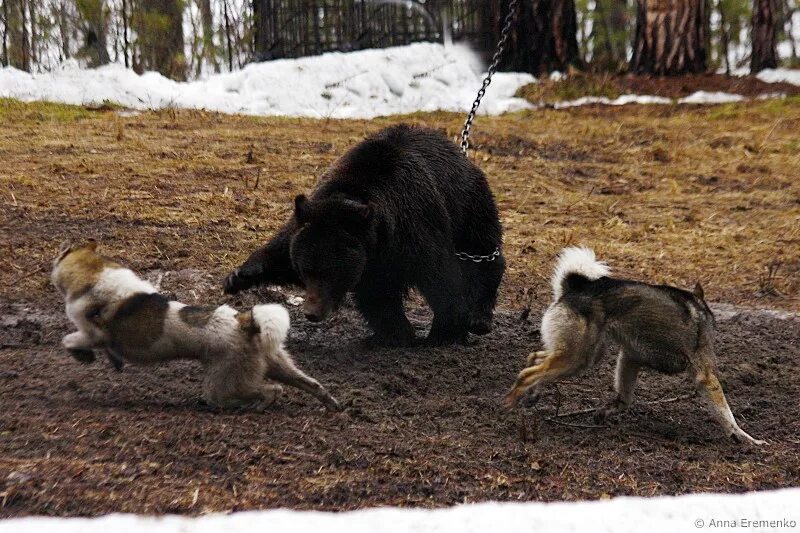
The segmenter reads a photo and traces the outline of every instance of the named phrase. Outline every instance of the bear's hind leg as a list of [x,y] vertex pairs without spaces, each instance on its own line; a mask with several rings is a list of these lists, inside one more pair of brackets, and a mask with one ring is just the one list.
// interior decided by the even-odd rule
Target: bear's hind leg
[[505,269],[505,261],[502,254],[491,261],[475,262],[468,260],[460,260],[460,265],[464,281],[465,296],[468,310],[468,332],[478,335],[483,335],[492,331],[493,314],[496,302],[498,289]]
[[390,289],[369,284],[363,284],[355,293],[356,304],[374,333],[373,342],[379,345],[400,347],[413,345],[416,340],[415,330],[406,317],[403,305],[403,291],[399,289]]
[[419,283],[418,288],[433,311],[434,316],[430,332],[426,342],[431,345],[444,345],[456,343],[466,343],[468,332],[468,312],[461,269],[454,254],[444,259],[439,268],[432,269],[424,279]]

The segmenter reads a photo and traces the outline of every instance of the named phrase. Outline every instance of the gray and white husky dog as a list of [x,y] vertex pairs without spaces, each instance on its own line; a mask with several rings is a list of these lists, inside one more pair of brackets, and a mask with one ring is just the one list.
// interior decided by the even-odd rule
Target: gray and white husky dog
[[215,307],[192,306],[170,300],[157,292],[153,285],[137,276],[133,271],[97,253],[95,241],[77,245],[63,244],[53,264],[52,283],[65,296],[67,316],[78,330],[63,337],[62,345],[79,361],[89,363],[95,360],[94,350],[105,350],[114,366],[120,371],[123,364],[148,365],[179,359],[199,360],[204,365],[203,399],[212,406],[229,407],[254,403],[271,404],[283,391],[278,382],[293,386],[314,396],[330,409],[338,410],[339,404],[320,383],[298,369],[283,346],[290,324],[288,312],[278,304],[258,305],[242,313],[226,305]]
[[730,409],[716,374],[713,338],[716,326],[713,314],[704,299],[704,294],[699,282],[692,292],[665,285],[655,285],[610,277],[610,267],[597,260],[591,248],[569,247],[561,252],[552,278],[553,302],[543,316],[540,329],[545,350],[532,353],[528,358],[528,366],[519,375],[513,388],[505,400],[510,408],[529,389],[540,390],[544,385],[575,374],[593,365],[603,354],[606,343],[612,341],[621,347],[617,361],[615,385],[616,397],[610,405],[597,412],[600,418],[627,408],[632,402],[638,374],[643,369],[651,369],[667,374],[675,374],[688,370],[694,374],[696,385],[708,400],[708,404],[728,435],[753,444],[766,443],[752,437],[739,427]]

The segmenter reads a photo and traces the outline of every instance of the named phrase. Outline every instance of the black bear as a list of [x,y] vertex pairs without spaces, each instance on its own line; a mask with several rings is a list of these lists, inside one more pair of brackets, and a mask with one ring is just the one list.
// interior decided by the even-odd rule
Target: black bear
[[265,245],[253,252],[246,262],[224,279],[225,292],[232,294],[257,284],[302,285],[306,290],[303,312],[310,321],[320,321],[336,310],[348,292],[354,293],[356,304],[374,333],[377,344],[400,346],[413,344],[415,332],[404,313],[403,301],[409,290],[416,287],[430,305],[434,316],[427,342],[437,345],[466,341],[468,332],[483,334],[490,332],[496,295],[506,265],[501,250],[502,230],[495,201],[483,172],[469,161],[452,142],[436,131],[402,124],[384,129],[356,145],[323,175],[311,197],[296,196],[293,218]]

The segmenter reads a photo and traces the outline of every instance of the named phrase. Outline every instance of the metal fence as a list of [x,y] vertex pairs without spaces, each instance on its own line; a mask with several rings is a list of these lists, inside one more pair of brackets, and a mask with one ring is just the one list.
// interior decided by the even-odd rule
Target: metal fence
[[346,51],[402,45],[420,41],[443,41],[449,32],[454,40],[466,40],[482,50],[492,39],[495,14],[494,1],[478,0],[428,0],[424,2],[409,0],[263,0],[254,4],[256,58],[260,60],[306,56],[332,51]]

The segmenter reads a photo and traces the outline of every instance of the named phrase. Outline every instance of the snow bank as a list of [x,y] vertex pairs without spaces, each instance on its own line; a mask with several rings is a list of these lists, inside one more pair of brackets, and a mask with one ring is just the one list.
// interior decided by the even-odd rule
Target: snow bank
[[766,69],[757,74],[757,78],[764,82],[769,83],[786,82],[795,85],[800,85],[800,70],[794,70],[782,68],[776,69]]
[[[74,62],[68,62],[52,73],[30,74],[11,68],[0,69],[0,97],[11,97],[27,101],[49,101],[81,105],[93,105],[108,101],[133,109],[189,108],[254,115],[278,115],[323,118],[371,118],[377,116],[439,110],[464,112],[469,109],[481,82],[483,69],[476,56],[466,47],[417,42],[407,46],[342,53],[250,64],[240,71],[216,75],[204,80],[180,83],[151,72],[139,75],[117,64],[87,70],[82,69]],[[532,107],[527,101],[513,96],[518,88],[535,80],[529,74],[497,73],[481,107],[482,114],[497,114]]]
[[749,493],[740,495],[699,494],[675,497],[646,498],[618,498],[607,501],[569,503],[488,503],[459,506],[437,510],[382,508],[343,513],[301,512],[285,510],[245,512],[228,515],[217,514],[193,518],[171,516],[156,518],[131,515],[110,515],[95,519],[28,518],[0,521],[0,533],[104,533],[111,531],[118,533],[181,533],[185,532],[202,533],[221,531],[228,533],[241,533],[257,531],[284,532],[324,531],[328,533],[352,533],[435,532],[480,533],[495,531],[505,533],[541,531],[554,532],[627,532],[670,533],[708,530],[716,532],[733,531],[795,531],[800,520],[800,488],[777,491]]

